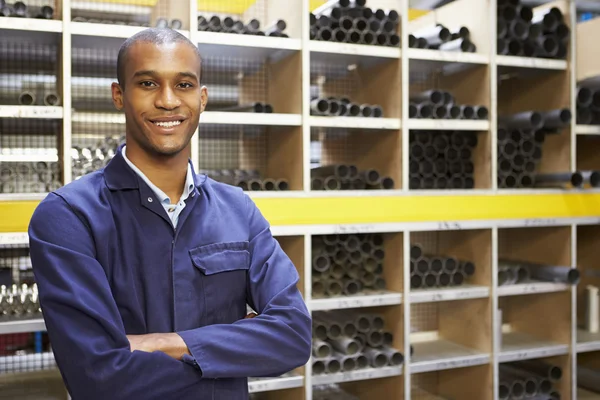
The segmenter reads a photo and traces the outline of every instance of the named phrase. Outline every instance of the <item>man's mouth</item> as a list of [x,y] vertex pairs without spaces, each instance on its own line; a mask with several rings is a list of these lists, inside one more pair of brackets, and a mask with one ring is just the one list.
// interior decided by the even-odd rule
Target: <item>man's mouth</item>
[[151,121],[156,125],[160,127],[169,128],[171,128],[179,125],[184,121],[179,120],[175,120],[177,121]]

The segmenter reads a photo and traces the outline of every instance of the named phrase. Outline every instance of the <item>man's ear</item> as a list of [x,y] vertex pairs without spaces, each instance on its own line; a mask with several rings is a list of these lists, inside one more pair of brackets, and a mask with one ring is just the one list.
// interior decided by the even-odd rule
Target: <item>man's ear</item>
[[207,86],[202,86],[201,91],[201,102],[200,113],[204,112],[205,109],[208,101],[208,91],[206,87]]
[[116,109],[120,111],[121,110],[123,109],[123,91],[119,84],[115,82],[116,83],[112,83],[111,87],[113,104],[115,105]]

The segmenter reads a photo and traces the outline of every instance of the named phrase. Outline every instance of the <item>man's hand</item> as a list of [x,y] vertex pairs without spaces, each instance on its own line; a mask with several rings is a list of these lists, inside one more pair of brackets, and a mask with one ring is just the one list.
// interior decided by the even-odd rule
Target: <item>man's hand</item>
[[160,351],[175,359],[180,360],[182,359],[184,354],[190,355],[189,349],[181,337],[176,333],[152,333],[154,334],[136,335],[126,335],[130,343],[130,347],[132,352],[136,350],[146,352]]

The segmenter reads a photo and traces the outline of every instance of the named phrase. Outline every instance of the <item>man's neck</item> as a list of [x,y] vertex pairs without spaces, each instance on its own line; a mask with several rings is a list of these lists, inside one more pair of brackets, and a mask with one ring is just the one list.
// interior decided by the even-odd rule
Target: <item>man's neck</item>
[[183,192],[187,174],[188,162],[188,158],[185,150],[173,157],[150,157],[143,151],[135,146],[126,145],[126,151],[127,157],[153,184],[164,192],[171,200],[171,202],[177,202],[180,198]]

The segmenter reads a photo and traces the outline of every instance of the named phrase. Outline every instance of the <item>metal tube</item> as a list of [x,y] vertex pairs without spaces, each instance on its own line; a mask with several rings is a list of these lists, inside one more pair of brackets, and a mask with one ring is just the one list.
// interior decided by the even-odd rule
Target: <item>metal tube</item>
[[582,87],[578,87],[577,98],[577,106],[582,107],[589,107],[592,103],[592,91],[590,88]]
[[532,42],[537,42],[537,39],[542,35],[543,31],[543,29],[541,25],[537,24],[531,24],[533,25],[529,25],[528,34],[528,35],[527,39]]
[[441,25],[433,25],[418,30],[412,33],[417,37],[423,38],[428,41],[429,45],[433,45],[440,44],[449,40],[451,36],[450,30]]
[[410,252],[410,256],[411,260],[415,260],[419,259],[422,255],[422,248],[420,244],[411,244]]
[[482,106],[475,106],[475,113],[476,119],[484,120],[488,118],[489,112],[487,107],[480,105]]
[[320,177],[311,177],[311,190],[324,190],[324,182],[322,178]]
[[327,10],[333,7],[339,7],[343,9],[348,8],[350,4],[350,0],[330,0],[325,3],[314,10],[313,9],[313,14],[317,15],[322,13]]
[[322,98],[319,98],[311,100],[311,113],[313,113],[316,115],[326,115],[329,113],[330,107],[330,102],[327,100]]
[[424,274],[423,279],[423,287],[428,288],[435,287],[437,282],[437,275],[431,272],[428,272]]
[[36,97],[34,93],[33,92],[25,91],[27,92],[23,92],[19,95],[18,100],[19,105],[34,105],[36,102]]
[[319,28],[317,31],[316,39],[322,41],[330,41],[332,38],[332,30],[328,28]]
[[345,355],[353,355],[358,353],[360,349],[360,344],[353,339],[348,337],[338,337],[340,338],[330,340],[329,342],[334,349],[339,352]]
[[451,276],[449,273],[445,272],[440,272],[437,276],[437,280],[436,282],[437,286],[442,287],[446,287],[450,285],[451,283]]
[[371,347],[376,348],[380,347],[383,343],[383,335],[381,332],[373,330],[367,333],[366,332],[367,345]]
[[384,352],[388,359],[388,364],[392,366],[399,366],[403,364],[404,362],[404,357],[402,353],[388,345],[387,345],[380,349]]
[[562,370],[560,367],[539,359],[534,359],[528,360],[514,362],[513,366],[522,370],[524,370],[548,379],[555,382],[562,378]]
[[410,96],[410,101],[418,103],[423,103],[428,102],[434,105],[444,105],[444,95],[442,91],[436,90],[429,90],[427,91],[421,92]]
[[[343,289],[339,281],[329,280],[326,284],[326,291],[329,296],[339,296],[343,293]],[[328,338],[332,338],[330,334],[328,332]],[[334,335],[336,331],[335,330]]]
[[336,359],[332,357],[323,360],[325,365],[326,372],[330,374],[337,373],[341,371],[341,366],[340,362]]
[[513,379],[510,383],[510,387],[511,399],[520,399],[524,398],[525,393],[524,382],[520,380]]
[[512,367],[509,365],[504,364],[500,366],[500,373],[503,380],[508,380],[512,379],[521,381],[523,385],[524,393],[525,397],[532,397],[538,394],[538,384],[537,379],[530,374],[516,368]]
[[60,103],[60,97],[57,93],[51,92],[53,93],[46,93],[44,96],[44,105],[49,106],[58,106]]
[[578,172],[571,173],[567,172],[565,173],[560,173],[538,174],[535,175],[535,180],[534,187],[552,187],[563,188],[571,186],[572,187],[578,188],[582,187],[583,183],[583,176]]
[[497,18],[497,37],[499,38],[503,38],[507,35],[508,29],[508,25],[505,20],[499,18],[498,20]]
[[529,25],[523,21],[517,19],[510,22],[508,29],[508,35],[513,38],[520,40],[526,40],[529,34]]
[[383,117],[383,110],[381,106],[377,105],[373,105],[372,108],[372,116],[376,118],[379,118]]
[[423,281],[423,275],[417,272],[416,272],[412,274],[411,275],[410,281],[411,287],[412,289],[416,289],[421,288],[424,282]]
[[543,27],[545,31],[555,31],[558,25],[559,21],[556,17],[554,13],[553,13],[548,9],[542,9],[544,10],[539,10],[535,12],[531,21],[532,24],[536,24],[540,23]]
[[522,42],[517,39],[509,39],[508,46],[508,53],[509,55],[518,56],[523,54],[523,46]]
[[595,188],[596,187],[600,187],[600,171],[581,171],[581,174],[584,180],[584,185],[588,185]]
[[513,114],[514,115],[504,116],[499,118],[499,123],[509,129],[528,129],[532,130],[541,129],[544,125],[544,121],[543,116],[541,113],[534,111],[530,111]]
[[559,41],[555,37],[551,36],[542,36],[537,39],[537,43],[541,46],[540,50],[545,56],[552,57],[556,56],[558,52],[559,48]]
[[346,179],[350,177],[350,170],[348,166],[343,164],[331,164],[324,166],[316,167],[311,169],[311,176],[326,177],[332,176],[336,177],[340,179]]
[[312,352],[313,356],[317,358],[325,358],[330,357],[332,353],[332,349],[331,344],[322,340],[318,339],[313,339]]
[[[498,394],[499,400],[508,400],[510,397],[510,387],[508,382],[504,381],[500,381],[498,389]],[[313,363],[313,367],[314,369],[314,365]]]
[[370,367],[378,368],[382,368],[388,364],[388,358],[386,354],[382,351],[378,349],[372,348],[365,348],[364,355],[368,358]]
[[544,119],[543,127],[547,129],[554,129],[563,128],[567,126],[571,122],[572,116],[572,112],[568,109],[558,109],[542,113],[543,121]]
[[475,52],[475,47],[473,43],[468,39],[464,38],[461,38],[446,42],[439,45],[438,49],[442,51],[454,51],[471,52]]

